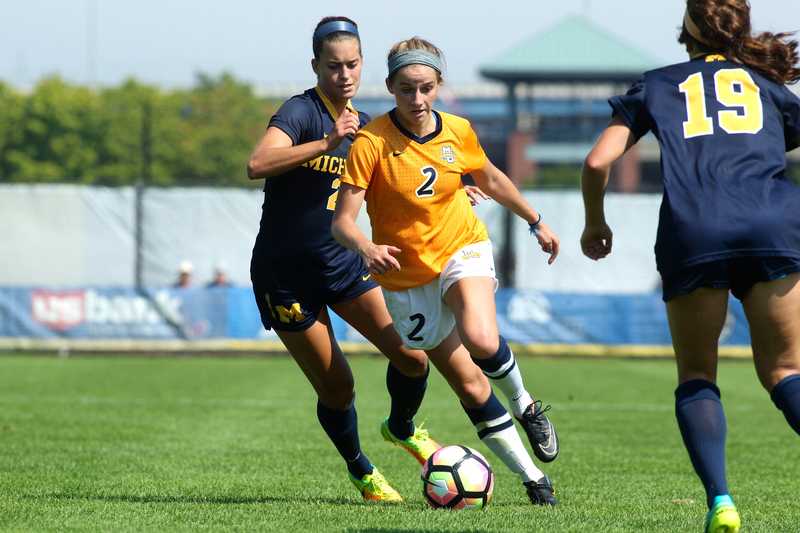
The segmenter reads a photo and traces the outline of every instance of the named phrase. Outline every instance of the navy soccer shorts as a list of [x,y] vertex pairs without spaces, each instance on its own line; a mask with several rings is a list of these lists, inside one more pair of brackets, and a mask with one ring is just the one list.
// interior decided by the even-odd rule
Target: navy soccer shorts
[[358,262],[344,272],[340,271],[335,275],[291,265],[285,268],[255,268],[251,270],[254,293],[263,325],[268,330],[295,332],[303,331],[312,325],[321,311],[325,306],[352,300],[378,286],[359,258]]
[[749,256],[702,263],[687,267],[677,272],[662,278],[663,300],[666,302],[678,296],[688,294],[701,287],[729,289],[737,299],[742,300],[756,283],[776,280],[800,271],[800,260],[787,257],[769,257]]

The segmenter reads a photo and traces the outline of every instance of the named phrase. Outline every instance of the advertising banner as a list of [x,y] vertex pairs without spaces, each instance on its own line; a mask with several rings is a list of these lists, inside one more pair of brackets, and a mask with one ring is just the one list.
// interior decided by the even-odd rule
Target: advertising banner
[[[228,288],[150,289],[141,292],[128,288],[0,288],[0,337],[48,339],[174,339],[178,340],[223,339],[278,339],[276,334],[263,328],[251,289],[247,287]],[[629,295],[551,293],[528,290],[503,289],[496,294],[499,330],[509,341],[520,344],[659,345],[671,345],[664,305],[658,293]],[[728,315],[721,341],[722,345],[749,345],[749,335],[742,308],[738,301],[731,299]],[[355,330],[331,312],[336,338],[341,341],[366,342]]]

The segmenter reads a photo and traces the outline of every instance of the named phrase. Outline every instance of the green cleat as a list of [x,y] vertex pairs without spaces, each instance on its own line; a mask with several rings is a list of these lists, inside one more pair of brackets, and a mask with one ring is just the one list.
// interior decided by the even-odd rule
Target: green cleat
[[401,495],[394,489],[377,469],[373,467],[373,472],[364,476],[360,480],[349,474],[350,480],[359,491],[364,499],[364,500],[374,502],[399,503],[403,501]]
[[403,440],[396,437],[390,431],[387,417],[381,425],[381,434],[386,441],[391,443],[404,449],[414,457],[422,466],[432,454],[441,447],[439,444],[430,437],[428,431],[420,427],[415,427],[414,434]]
[[706,518],[705,529],[705,533],[737,533],[740,531],[741,523],[740,517],[731,497],[727,495],[717,496],[714,500],[714,504],[707,514]]

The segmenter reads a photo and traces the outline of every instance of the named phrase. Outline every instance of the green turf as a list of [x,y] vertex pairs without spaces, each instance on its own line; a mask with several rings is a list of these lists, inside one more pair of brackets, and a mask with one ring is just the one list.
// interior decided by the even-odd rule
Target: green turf
[[[563,448],[559,459],[544,469],[552,476],[561,504],[556,510],[530,507],[518,482],[478,440],[454,396],[439,376],[434,374],[419,417],[442,443],[464,443],[484,453],[495,467],[497,482],[494,501],[486,511],[454,512],[429,510],[423,500],[417,464],[405,453],[382,442],[377,429],[388,408],[383,361],[370,357],[352,357],[363,446],[370,457],[407,500],[397,508],[363,504],[347,479],[343,465],[316,422],[313,391],[290,359],[152,358],[56,358],[0,357],[0,529],[21,531],[72,530],[111,531],[240,530],[384,532],[415,531],[701,531],[705,499],[681,444],[672,413],[673,365],[670,361],[549,359],[522,359],[521,365],[531,390],[553,405],[552,418],[558,428]],[[747,531],[796,531],[800,522],[800,508],[797,504],[798,440],[758,386],[751,366],[743,361],[722,364],[720,381],[729,421],[729,480]]]

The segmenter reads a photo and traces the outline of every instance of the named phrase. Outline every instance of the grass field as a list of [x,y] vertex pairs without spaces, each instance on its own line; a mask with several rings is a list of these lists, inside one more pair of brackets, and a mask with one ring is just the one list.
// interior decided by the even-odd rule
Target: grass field
[[[488,510],[468,512],[433,511],[423,502],[418,466],[407,454],[382,442],[377,427],[388,409],[383,360],[365,356],[351,358],[357,384],[357,401],[363,445],[370,457],[407,500],[402,506],[390,507],[363,504],[347,479],[343,465],[315,420],[315,395],[291,360],[283,357],[254,359],[192,358],[43,358],[0,356],[0,529],[17,531],[76,530],[106,531],[245,530],[383,532],[438,531],[702,531],[704,497],[680,441],[673,415],[674,371],[672,361],[556,359],[528,358],[520,361],[531,389],[553,405],[552,416],[562,440],[560,459],[544,468],[553,478],[561,505],[553,510],[529,506],[521,486],[478,440],[454,396],[439,376],[434,374],[419,417],[442,443],[461,443],[477,448],[493,463],[497,477],[496,495]],[[720,382],[729,422],[729,480],[747,531],[800,531],[800,507],[797,496],[800,462],[798,440],[758,386],[750,363],[728,362],[722,365]]]

